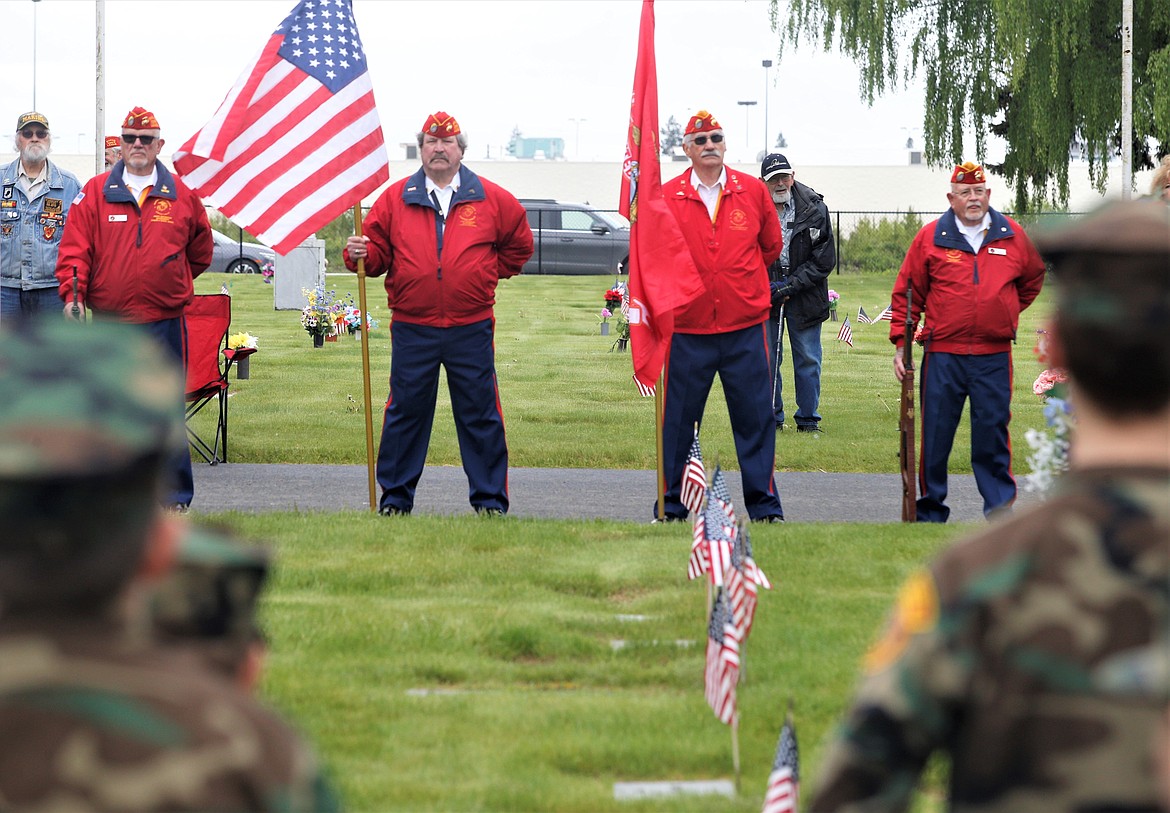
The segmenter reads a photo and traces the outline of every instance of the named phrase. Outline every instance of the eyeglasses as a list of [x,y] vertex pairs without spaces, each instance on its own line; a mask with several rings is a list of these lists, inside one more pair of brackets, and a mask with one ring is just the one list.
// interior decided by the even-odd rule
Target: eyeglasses
[[695,136],[693,139],[693,143],[697,145],[702,146],[706,144],[709,138],[711,142],[718,144],[723,142],[724,138],[723,134],[716,133],[710,136],[703,135]]
[[48,131],[44,129],[35,129],[29,128],[20,131],[20,134],[23,138],[28,139],[35,137],[42,140],[46,139],[49,135]]
[[136,140],[144,146],[148,146],[152,144],[156,137],[149,135],[132,135],[122,134],[122,140],[125,144],[130,145],[134,144]]

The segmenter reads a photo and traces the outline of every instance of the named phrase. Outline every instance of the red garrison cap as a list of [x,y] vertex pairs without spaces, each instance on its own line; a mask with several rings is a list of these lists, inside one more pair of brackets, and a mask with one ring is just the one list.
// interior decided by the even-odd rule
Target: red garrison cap
[[969,184],[971,185],[985,183],[986,179],[983,167],[973,162],[968,161],[955,167],[951,179],[951,183]]
[[430,135],[442,138],[455,136],[461,133],[460,127],[454,117],[443,111],[439,111],[432,114],[427,118],[421,130],[424,135]]
[[712,114],[705,110],[700,110],[693,116],[689,120],[685,130],[684,135],[689,135],[704,132],[722,129],[718,121],[714,118]]
[[148,130],[153,129],[161,129],[157,119],[153,113],[141,107],[134,107],[127,115],[122,125],[123,128],[130,129]]
[[104,143],[105,149],[118,148],[121,144],[121,138],[118,136],[106,136]]

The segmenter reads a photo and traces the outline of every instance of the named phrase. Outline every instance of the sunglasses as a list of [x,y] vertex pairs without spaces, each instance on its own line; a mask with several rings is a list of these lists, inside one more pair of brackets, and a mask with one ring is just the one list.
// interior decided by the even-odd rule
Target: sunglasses
[[26,139],[30,139],[34,137],[43,140],[49,136],[49,132],[44,129],[35,129],[29,128],[20,131],[21,136]]
[[130,145],[134,144],[136,140],[144,146],[150,146],[156,138],[155,136],[147,135],[132,135],[122,134],[122,140],[125,144]]
[[724,140],[724,135],[720,134],[714,134],[709,137],[705,135],[701,135],[693,137],[693,143],[697,145],[702,146],[706,144],[709,138],[712,143],[722,143]]

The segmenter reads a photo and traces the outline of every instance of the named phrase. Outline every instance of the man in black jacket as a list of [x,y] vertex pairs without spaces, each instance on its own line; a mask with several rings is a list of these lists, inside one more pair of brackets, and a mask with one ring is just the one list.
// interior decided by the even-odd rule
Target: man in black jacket
[[762,162],[761,177],[769,189],[783,230],[783,250],[781,256],[769,269],[772,291],[773,312],[769,324],[770,343],[774,349],[773,368],[774,388],[773,409],[777,430],[784,427],[781,371],[782,341],[779,331],[781,317],[785,321],[792,353],[797,409],[794,416],[797,432],[820,433],[818,413],[822,351],[821,342],[821,324],[829,318],[827,278],[836,263],[834,240],[828,210],[821,195],[811,188],[795,181],[795,173],[788,159],[782,154],[768,154]]

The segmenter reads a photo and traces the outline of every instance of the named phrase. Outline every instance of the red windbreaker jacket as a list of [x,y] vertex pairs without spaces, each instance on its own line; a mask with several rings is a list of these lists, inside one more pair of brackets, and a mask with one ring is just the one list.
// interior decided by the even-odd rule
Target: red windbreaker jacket
[[[370,210],[365,232],[369,237],[366,271],[369,276],[387,275],[385,285],[394,320],[445,328],[470,324],[492,317],[497,281],[517,275],[533,252],[533,237],[524,208],[508,191],[460,166],[460,187],[452,199],[445,224],[434,201],[427,194],[423,170],[390,186]],[[343,254],[348,269],[357,268],[347,251]]]
[[1042,288],[1046,267],[1032,243],[1018,223],[991,208],[989,229],[977,255],[959,230],[952,210],[925,226],[916,235],[903,262],[893,290],[890,340],[899,347],[904,343],[907,283],[913,286],[911,317],[914,324],[925,309],[923,337],[927,352],[981,355],[1008,351],[1017,334],[1019,314],[1032,303]]
[[138,324],[179,317],[194,295],[193,280],[211,264],[213,247],[210,224],[201,200],[159,162],[157,166],[157,181],[141,208],[122,180],[123,164],[120,160],[110,171],[90,179],[72,204],[59,250],[55,272],[62,301],[71,301],[76,267],[78,300],[99,314],[115,315],[125,321]]
[[782,252],[782,230],[766,186],[759,180],[726,167],[727,181],[722,191],[713,223],[691,180],[692,168],[663,186],[663,194],[675,214],[707,291],[675,314],[674,331],[679,333],[710,334],[730,332],[762,323],[768,317],[771,305],[767,268]]

